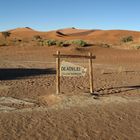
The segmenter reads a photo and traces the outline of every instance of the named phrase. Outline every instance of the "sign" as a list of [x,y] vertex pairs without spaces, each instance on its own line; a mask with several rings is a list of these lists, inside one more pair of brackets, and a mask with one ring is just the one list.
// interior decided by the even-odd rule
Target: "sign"
[[83,67],[69,62],[63,61],[62,60],[60,67],[60,76],[85,76],[87,69]]

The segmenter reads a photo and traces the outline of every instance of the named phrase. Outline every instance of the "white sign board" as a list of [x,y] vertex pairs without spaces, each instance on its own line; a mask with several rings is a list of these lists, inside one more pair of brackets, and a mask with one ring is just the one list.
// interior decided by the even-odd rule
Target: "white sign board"
[[85,76],[87,69],[81,66],[68,62],[62,61],[60,67],[60,75],[63,76]]

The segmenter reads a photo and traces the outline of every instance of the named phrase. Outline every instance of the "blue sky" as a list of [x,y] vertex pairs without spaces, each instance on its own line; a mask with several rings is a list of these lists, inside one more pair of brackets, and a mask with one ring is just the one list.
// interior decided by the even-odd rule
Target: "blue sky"
[[140,30],[140,7],[139,9],[140,4],[140,0],[84,0],[0,0],[0,31],[11,29],[19,27],[30,27],[37,30],[45,31],[62,28],[72,27],[90,29],[115,29],[136,30]]

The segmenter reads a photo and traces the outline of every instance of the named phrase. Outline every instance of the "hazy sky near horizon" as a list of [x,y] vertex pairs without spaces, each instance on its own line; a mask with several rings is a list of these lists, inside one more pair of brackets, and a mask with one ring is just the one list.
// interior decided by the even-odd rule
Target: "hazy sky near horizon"
[[140,30],[140,7],[139,9],[140,4],[140,0],[85,0],[0,0],[0,31],[11,29],[19,27],[30,27],[34,29],[43,31],[52,30],[63,28],[72,27],[90,29],[115,29],[136,30]]

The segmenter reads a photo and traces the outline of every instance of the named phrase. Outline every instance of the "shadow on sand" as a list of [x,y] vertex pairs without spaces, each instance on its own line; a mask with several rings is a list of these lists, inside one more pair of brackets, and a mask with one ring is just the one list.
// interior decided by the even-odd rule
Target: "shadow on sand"
[[[129,91],[138,90],[140,89],[140,85],[135,85],[131,86],[124,86],[114,87],[102,89],[100,89],[96,91],[94,92],[96,93],[91,94],[97,96],[101,96],[115,94],[121,93]],[[103,92],[106,91],[105,93]],[[101,92],[103,93],[100,93]]]
[[56,74],[56,70],[51,68],[47,69],[43,69],[31,68],[0,68],[0,80],[13,80],[26,78],[30,76],[34,76],[45,75],[49,75]]

